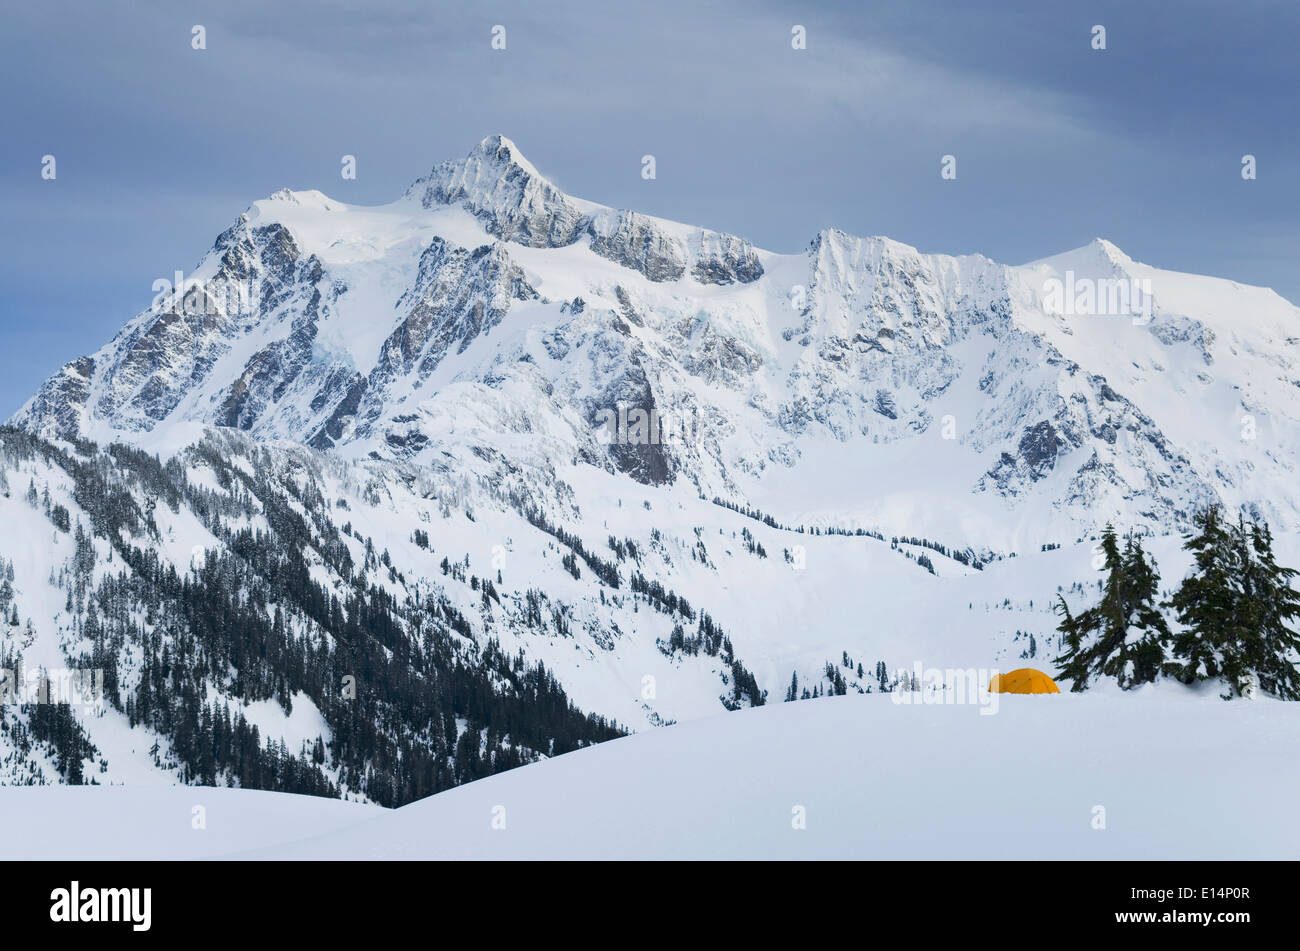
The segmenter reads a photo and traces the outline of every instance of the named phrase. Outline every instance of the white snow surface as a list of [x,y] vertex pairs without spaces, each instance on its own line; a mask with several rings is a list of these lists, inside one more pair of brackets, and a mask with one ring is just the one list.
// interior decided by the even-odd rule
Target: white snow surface
[[[709,717],[606,743],[480,780],[393,811],[278,794],[205,788],[0,789],[0,808],[8,819],[0,858],[488,859],[1293,859],[1300,855],[1300,821],[1291,794],[1300,780],[1300,705],[1269,701],[1225,703],[1162,686],[1123,696],[1094,691],[1084,695],[1001,696],[994,715],[981,714],[979,704],[895,704],[888,695],[847,696],[783,704]],[[207,804],[207,830],[191,829],[193,805]],[[802,807],[806,828],[796,828],[796,808]],[[1097,807],[1103,808],[1105,828],[1096,828]]]
[[120,786],[0,787],[0,811],[12,823],[0,841],[0,861],[21,860],[115,861],[204,859],[245,850],[274,847],[362,822],[384,811],[376,806],[324,798],[229,788],[133,785]]

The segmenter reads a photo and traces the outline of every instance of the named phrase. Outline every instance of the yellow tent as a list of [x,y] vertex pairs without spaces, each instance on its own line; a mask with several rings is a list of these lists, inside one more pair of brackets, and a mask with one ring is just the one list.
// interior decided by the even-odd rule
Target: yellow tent
[[1059,688],[1052,678],[1038,670],[1030,668],[1020,668],[1004,674],[996,675],[990,681],[989,692],[1027,694],[1060,693]]

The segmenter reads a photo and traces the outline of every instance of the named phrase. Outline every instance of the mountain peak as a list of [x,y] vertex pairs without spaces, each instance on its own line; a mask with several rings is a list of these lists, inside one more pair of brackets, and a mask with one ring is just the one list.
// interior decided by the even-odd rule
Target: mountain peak
[[498,133],[486,137],[480,141],[467,159],[478,157],[491,160],[495,164],[504,167],[516,166],[531,175],[542,177],[540,173],[527,159],[511,139]]
[[254,207],[265,204],[285,204],[313,208],[328,211],[335,210],[337,203],[318,189],[292,190],[286,187],[280,189],[261,201],[254,203]]
[[1120,266],[1131,264],[1132,260],[1125,252],[1112,242],[1102,237],[1096,237],[1088,246],[1097,251],[1113,264]]
[[1031,261],[1023,266],[1028,269],[1047,268],[1062,274],[1068,271],[1091,274],[1100,273],[1124,272],[1135,263],[1127,254],[1111,241],[1100,237],[1096,237],[1085,245],[1053,255]]
[[559,194],[559,190],[527,159],[514,141],[500,133],[486,136],[462,159],[441,162],[427,175],[420,179],[411,187],[410,192],[420,194],[428,186],[441,185],[451,191],[457,184],[465,192],[499,189],[506,183],[530,184],[537,188],[544,188]]
[[554,247],[568,245],[577,240],[583,225],[583,215],[573,201],[548,180],[525,158],[511,139],[495,133],[480,141],[464,160],[442,163],[407,191],[426,208],[442,205],[460,204],[484,222],[489,232],[500,238],[536,247]]

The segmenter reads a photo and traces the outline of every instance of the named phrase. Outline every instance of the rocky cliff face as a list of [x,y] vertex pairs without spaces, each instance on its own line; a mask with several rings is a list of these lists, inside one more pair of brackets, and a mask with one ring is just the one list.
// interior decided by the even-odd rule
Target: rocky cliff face
[[660,231],[652,220],[631,211],[606,211],[593,216],[587,225],[591,238],[590,249],[603,257],[637,271],[653,282],[677,281],[685,273],[687,260],[686,250],[682,242]]

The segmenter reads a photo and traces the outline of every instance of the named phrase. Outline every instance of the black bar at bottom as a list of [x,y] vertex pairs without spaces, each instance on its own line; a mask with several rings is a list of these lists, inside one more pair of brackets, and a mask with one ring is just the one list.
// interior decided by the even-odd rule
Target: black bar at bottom
[[0,915],[8,935],[113,932],[126,939],[184,935],[211,940],[273,937],[374,940],[391,928],[394,934],[459,924],[497,935],[518,929],[522,938],[534,924],[607,934],[615,943],[658,934],[661,938],[755,932],[785,925],[811,937],[920,938],[931,936],[993,940],[1036,933],[1078,936],[1200,932],[1228,942],[1260,928],[1272,932],[1294,919],[1293,863],[1222,862],[706,863],[523,863],[506,865],[431,863],[30,862],[0,864]]

